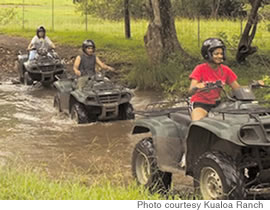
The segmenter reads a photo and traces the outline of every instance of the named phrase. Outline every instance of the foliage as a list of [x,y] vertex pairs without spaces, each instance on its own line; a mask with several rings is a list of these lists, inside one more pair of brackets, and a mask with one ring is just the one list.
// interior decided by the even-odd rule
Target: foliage
[[15,20],[15,18],[17,14],[14,8],[4,8],[6,9],[1,9],[0,12],[0,24],[2,25],[6,25],[10,23],[14,18]]
[[[173,10],[175,15],[179,17],[186,17],[193,18],[199,16],[207,18],[219,16],[220,17],[237,17],[243,14],[244,8],[244,0],[195,0],[171,0]],[[100,18],[114,20],[118,20],[122,19],[124,15],[123,10],[124,9],[123,0],[80,0],[78,6],[78,10],[85,14],[86,11],[89,14]],[[145,3],[146,0],[130,0],[129,8],[131,15],[134,19],[143,18],[147,18]]]
[[[193,57],[197,59],[191,64],[182,66],[180,58],[175,59],[177,62],[170,61],[167,68],[166,64],[159,68],[152,69],[146,58],[146,53],[144,47],[143,37],[147,28],[148,21],[142,20],[132,21],[131,27],[132,35],[132,39],[125,39],[122,21],[118,22],[89,17],[88,21],[89,25],[87,33],[85,30],[85,26],[82,22],[85,17],[81,17],[74,12],[74,6],[70,0],[70,5],[65,5],[68,0],[58,0],[58,5],[55,9],[55,32],[50,31],[51,19],[47,18],[51,8],[44,6],[33,9],[26,7],[25,22],[25,30],[22,30],[22,25],[15,19],[6,25],[0,24],[1,33],[5,33],[10,35],[23,36],[30,40],[35,32],[36,26],[43,24],[48,30],[48,36],[57,44],[66,44],[80,48],[82,41],[89,38],[95,40],[97,47],[97,55],[106,63],[115,67],[118,71],[128,75],[125,79],[133,86],[141,87],[142,89],[153,88],[168,92],[178,93],[189,86],[188,75],[199,62],[200,54],[200,48],[202,41],[210,37],[221,37],[225,42],[227,46],[227,59],[226,63],[237,73],[241,84],[248,84],[250,79],[261,79],[261,75],[265,75],[270,69],[269,65],[270,61],[265,58],[261,59],[262,55],[268,55],[270,50],[270,34],[267,30],[267,26],[268,22],[263,21],[259,23],[254,41],[253,42],[259,49],[257,53],[249,58],[246,65],[239,65],[234,63],[235,55],[236,51],[234,49],[237,45],[240,32],[240,21],[235,21],[228,19],[200,19],[200,42],[198,43],[198,21],[186,18],[176,19],[175,23],[178,37],[182,47]],[[31,0],[31,3],[38,4],[45,3],[41,0]],[[14,0],[14,4],[19,5],[21,0]],[[21,8],[15,8],[15,11],[20,14]],[[9,0],[2,0],[5,4]],[[156,72],[159,76],[154,75]],[[168,69],[169,73],[165,73]],[[70,55],[71,57],[77,55]]]
[[[257,92],[257,94],[258,98],[269,102],[270,100],[270,93],[269,88],[264,88],[255,92]],[[270,79],[269,75],[264,75],[262,78],[263,81],[265,85],[270,87]],[[269,108],[269,104],[268,102],[268,106]]]
[[224,42],[226,46],[227,49],[236,50],[237,50],[238,45],[240,38],[240,36],[235,34],[233,36],[232,34],[231,41],[229,38],[226,32],[218,32],[217,35],[217,37],[221,38]]
[[150,65],[146,59],[139,61],[141,62],[136,62],[136,64],[127,76],[127,80],[130,82],[131,86],[137,86],[146,89],[151,89],[162,90],[168,94],[175,93],[173,94],[181,95],[185,94],[187,89],[189,85],[189,81],[188,77],[194,67],[194,63],[199,60],[189,60],[185,59],[180,55],[172,55],[172,57],[168,59],[167,63],[162,64],[158,66],[154,66]]
[[182,1],[176,0],[172,0],[173,8],[175,8],[175,13],[177,16],[181,16],[193,18],[198,16],[206,18],[212,17],[216,18],[217,16],[222,17],[235,17],[239,16],[243,14],[244,8],[244,1],[242,0],[180,0]]
[[[81,0],[78,5],[77,7],[78,11],[82,11],[82,14],[87,14],[104,19],[117,20],[123,19],[124,15],[124,5],[123,0]],[[129,10],[131,15],[134,19],[138,18],[142,18],[145,17],[145,8],[142,0],[131,0],[129,4]]]
[[131,183],[127,186],[120,186],[112,184],[106,177],[88,186],[85,182],[85,177],[80,176],[79,174],[74,178],[64,179],[66,180],[58,179],[51,179],[43,172],[38,169],[33,173],[33,169],[25,168],[27,169],[15,169],[11,167],[0,168],[0,189],[1,187],[0,196],[0,200],[90,200],[124,200],[122,199],[131,200],[143,200],[147,199],[151,200],[164,199],[158,194],[151,194],[146,190],[136,185],[136,183]]

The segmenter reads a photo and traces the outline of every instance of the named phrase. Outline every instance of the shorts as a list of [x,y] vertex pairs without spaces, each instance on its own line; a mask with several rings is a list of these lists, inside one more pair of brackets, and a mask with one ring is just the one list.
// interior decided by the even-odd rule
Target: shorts
[[214,104],[209,104],[198,102],[194,102],[193,105],[193,109],[198,108],[198,107],[203,109],[207,111],[208,112],[213,108],[217,107],[220,103],[220,101],[216,101],[216,103]]

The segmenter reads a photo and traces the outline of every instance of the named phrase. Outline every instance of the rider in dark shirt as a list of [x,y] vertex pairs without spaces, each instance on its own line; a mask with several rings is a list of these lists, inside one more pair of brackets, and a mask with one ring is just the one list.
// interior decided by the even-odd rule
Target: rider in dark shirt
[[114,71],[114,68],[103,63],[95,54],[95,48],[96,50],[95,43],[91,40],[85,40],[82,45],[82,48],[83,54],[76,57],[73,68],[74,72],[78,77],[79,75],[78,83],[78,87],[81,88],[85,85],[89,77],[95,75],[96,71],[96,64],[102,68],[103,69]]

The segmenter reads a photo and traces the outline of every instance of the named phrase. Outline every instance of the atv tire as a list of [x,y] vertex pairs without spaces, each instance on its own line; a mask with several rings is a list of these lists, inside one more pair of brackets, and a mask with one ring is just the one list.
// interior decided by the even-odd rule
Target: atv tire
[[194,184],[195,192],[199,194],[203,199],[208,200],[212,200],[223,199],[221,200],[230,199],[228,200],[236,199],[240,200],[246,198],[246,192],[244,186],[244,176],[236,166],[235,162],[233,161],[231,157],[223,153],[217,152],[207,152],[201,156],[195,164],[194,169]]
[[136,180],[138,184],[143,185],[147,188],[148,188],[151,193],[155,193],[156,192],[164,194],[168,193],[169,190],[171,186],[172,178],[172,174],[167,172],[160,171],[158,168],[154,150],[153,142],[152,138],[145,138],[140,141],[136,146],[133,152],[132,161],[132,173]]
[[75,121],[79,124],[81,124],[88,123],[88,116],[86,111],[83,105],[79,103],[74,103],[71,109],[71,119]]
[[53,104],[54,108],[55,108],[60,112],[62,112],[61,107],[59,94],[56,94],[54,98],[54,103]]
[[42,82],[42,86],[46,88],[50,88],[52,83],[53,82]]
[[31,77],[30,77],[28,72],[24,72],[24,78],[23,78],[25,86],[26,85],[32,85],[33,83],[33,81]]
[[15,67],[17,70],[19,75],[18,79],[19,78],[20,83],[22,83],[23,85],[24,81],[24,75],[22,69],[21,70],[19,61],[16,61],[15,63]]
[[133,119],[135,118],[133,106],[129,103],[125,103],[125,104],[120,105],[119,110],[119,120],[128,120]]

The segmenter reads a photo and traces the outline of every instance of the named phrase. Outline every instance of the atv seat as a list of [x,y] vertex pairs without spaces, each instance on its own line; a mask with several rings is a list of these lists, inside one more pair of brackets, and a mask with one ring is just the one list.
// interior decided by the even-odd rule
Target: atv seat
[[192,120],[191,119],[190,115],[187,113],[175,112],[177,113],[171,113],[170,116],[171,119],[179,123],[184,125],[189,126]]

